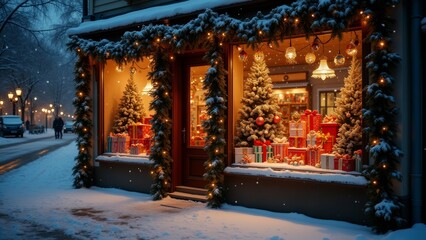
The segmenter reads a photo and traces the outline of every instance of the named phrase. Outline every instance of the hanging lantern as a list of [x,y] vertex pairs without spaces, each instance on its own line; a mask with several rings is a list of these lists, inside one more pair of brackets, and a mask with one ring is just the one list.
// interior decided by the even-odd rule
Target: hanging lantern
[[324,55],[320,60],[320,62],[319,67],[315,70],[313,72],[312,77],[315,78],[320,78],[323,80],[325,80],[327,78],[331,78],[336,77],[335,72],[334,70],[329,68],[327,63],[327,59]]
[[306,54],[305,59],[306,63],[311,64],[315,62],[316,58],[315,54],[311,52],[310,52]]
[[256,118],[256,123],[258,126],[262,126],[263,125],[265,121],[263,117],[260,116]]
[[295,59],[297,55],[296,50],[294,47],[291,46],[286,49],[285,58],[286,58],[288,63],[292,63],[290,64],[296,63]]
[[334,62],[336,66],[340,66],[344,64],[345,62],[345,58],[340,52],[340,50],[336,56],[335,55]]
[[321,43],[319,38],[317,37],[316,37],[313,42],[311,46],[312,50],[314,51],[318,51],[320,47],[320,43]]
[[264,55],[262,51],[257,51],[254,55],[255,62],[256,61],[262,61],[264,59]]
[[348,44],[347,44],[345,52],[350,56],[355,56],[357,53],[357,48],[351,39],[351,42]]
[[243,50],[242,49],[239,53],[239,57],[240,61],[245,62],[248,58],[248,54]]

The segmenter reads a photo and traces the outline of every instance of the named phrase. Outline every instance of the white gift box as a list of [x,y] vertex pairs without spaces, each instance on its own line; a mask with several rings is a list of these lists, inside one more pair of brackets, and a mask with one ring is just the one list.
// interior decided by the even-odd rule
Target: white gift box
[[334,164],[334,159],[335,155],[333,154],[321,154],[321,168],[324,169],[335,169]]

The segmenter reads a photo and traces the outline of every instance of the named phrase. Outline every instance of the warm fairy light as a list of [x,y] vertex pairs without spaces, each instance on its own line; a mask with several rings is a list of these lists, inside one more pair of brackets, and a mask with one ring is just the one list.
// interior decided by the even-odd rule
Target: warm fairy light
[[362,11],[360,11],[360,15],[364,14],[364,12]]
[[81,77],[85,77],[85,73],[81,73]]
[[211,167],[212,165],[210,162],[208,166]]
[[259,35],[262,35],[263,33],[260,29],[259,31]]
[[371,182],[375,185],[378,183],[376,182],[378,181],[374,180]]
[[212,140],[216,140],[216,137],[214,136],[213,135]]
[[174,56],[172,54],[170,57],[170,60],[174,60]]
[[386,83],[385,82],[385,81],[384,77],[380,77],[379,79],[379,83],[382,84]]
[[241,46],[239,45],[238,44],[237,49],[240,53],[242,50],[243,50]]
[[287,18],[282,19],[285,21],[283,22],[287,22]]
[[84,128],[83,131],[86,132],[87,130],[87,128]]
[[167,96],[168,96],[168,92],[163,93]]
[[87,167],[85,164],[84,166],[85,170]]
[[222,33],[222,36],[226,36],[226,33]]
[[222,123],[223,123],[223,119],[220,119],[219,122]]
[[221,46],[224,44],[221,42],[218,44]]
[[137,41],[135,41],[134,44],[135,46],[139,46],[139,42]]
[[215,61],[216,66],[218,63],[218,61]]
[[166,153],[166,151],[165,151],[162,152],[164,156]]
[[215,149],[215,153],[218,153],[220,151],[217,149]]
[[159,42],[162,40],[159,38],[157,38],[156,41]]
[[383,132],[384,131],[387,131],[387,127],[383,126],[385,127],[382,127]]
[[315,15],[316,14],[311,14],[311,18],[312,16],[314,19]]
[[378,41],[380,42],[378,43],[380,48],[384,48],[385,46],[386,45],[384,40],[380,40],[382,41]]
[[79,52],[80,54],[81,50],[80,48],[79,48],[77,48],[77,52]]
[[382,165],[383,168],[387,168],[387,165],[385,164]]
[[295,20],[296,25],[299,21],[299,19],[297,17]]
[[84,95],[83,94],[82,92],[79,92],[79,95],[80,97]]
[[374,145],[378,144],[378,140],[373,140],[373,142],[372,142]]
[[212,196],[212,193],[209,193],[209,196]]
[[209,32],[207,34],[209,38],[211,35],[211,33]]
[[166,186],[168,184],[166,180],[164,183]]
[[152,174],[154,174],[154,171],[149,172]]
[[216,185],[213,183],[210,185],[213,187]]
[[84,147],[80,149],[82,150],[80,151],[84,151]]

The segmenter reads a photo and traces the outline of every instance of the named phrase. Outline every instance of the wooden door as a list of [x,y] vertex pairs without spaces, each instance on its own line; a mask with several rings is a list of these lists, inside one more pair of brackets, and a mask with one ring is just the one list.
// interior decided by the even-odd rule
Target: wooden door
[[183,82],[181,99],[182,103],[182,147],[181,151],[182,161],[182,184],[186,186],[197,187],[204,188],[207,183],[203,177],[205,170],[204,163],[208,157],[206,151],[203,149],[205,144],[204,143],[205,134],[201,125],[202,121],[207,117],[204,97],[203,82],[209,65],[205,65],[200,56],[188,57],[183,59],[182,70],[183,75],[182,78]]

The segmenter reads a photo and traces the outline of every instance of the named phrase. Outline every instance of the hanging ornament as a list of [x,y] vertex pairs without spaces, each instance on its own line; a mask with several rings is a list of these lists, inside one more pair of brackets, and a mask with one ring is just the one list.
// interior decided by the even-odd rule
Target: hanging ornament
[[264,55],[262,51],[257,51],[256,53],[255,51],[254,58],[256,61],[262,61],[264,59]]
[[136,69],[133,65],[130,69],[130,73],[133,74],[136,72]]
[[345,52],[350,56],[355,56],[357,53],[357,48],[354,43],[352,39],[351,42],[348,44],[347,44]]
[[281,120],[280,116],[276,115],[275,115],[273,119],[273,122],[276,124],[280,122]]
[[240,61],[245,62],[248,58],[248,54],[243,50],[242,49],[239,53],[239,57]]
[[316,58],[315,54],[311,52],[310,52],[306,54],[305,59],[306,63],[311,64],[315,62]]
[[344,64],[345,62],[345,57],[341,54],[340,49],[340,39],[339,41],[339,50],[337,55],[335,56],[334,61],[334,62],[336,66],[340,66]]
[[263,117],[260,116],[256,118],[256,123],[258,126],[262,126],[263,125],[265,121]]
[[315,38],[311,46],[311,47],[313,51],[317,51],[319,50],[321,41],[320,40],[318,37],[315,37]]
[[293,64],[297,63],[296,62],[295,59],[297,55],[296,50],[292,45],[291,38],[290,39],[290,45],[287,49],[286,47],[285,58],[286,58],[288,63]]
[[339,53],[335,56],[334,61],[334,62],[336,66],[340,66],[344,64],[345,62],[345,58],[340,52],[339,50]]

